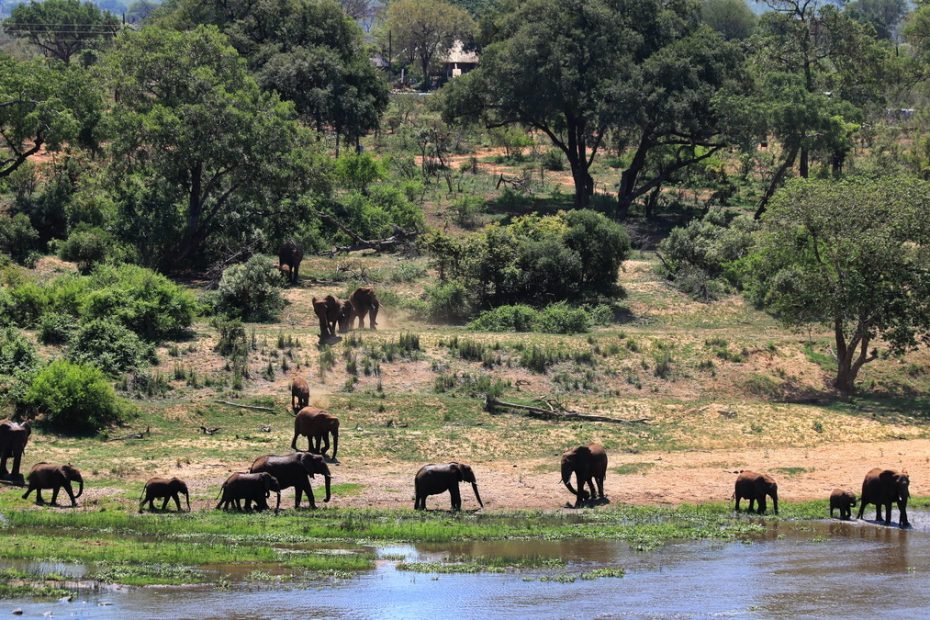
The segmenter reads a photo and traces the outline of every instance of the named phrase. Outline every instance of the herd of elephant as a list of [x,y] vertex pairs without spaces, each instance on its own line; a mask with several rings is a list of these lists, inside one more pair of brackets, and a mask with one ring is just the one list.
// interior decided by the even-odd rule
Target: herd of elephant
[[[222,484],[216,509],[235,508],[240,511],[260,511],[270,509],[267,499],[276,492],[275,513],[280,509],[281,491],[293,487],[295,491],[295,508],[300,508],[304,494],[311,508],[317,508],[310,482],[319,473],[325,480],[325,503],[331,500],[331,473],[326,459],[331,437],[333,452],[330,461],[337,462],[339,419],[328,412],[309,406],[309,386],[303,378],[295,378],[291,384],[292,405],[296,413],[291,447],[296,452],[285,455],[268,455],[255,458],[247,472],[233,473]],[[74,507],[84,490],[84,480],[79,470],[70,464],[60,465],[43,462],[35,464],[25,478],[20,473],[20,462],[31,432],[30,423],[1,420],[0,425],[0,481],[27,486],[23,499],[36,492],[36,504],[44,504],[42,490],[52,490],[51,504],[56,506],[59,493],[63,488]],[[569,450],[561,456],[561,481],[575,497],[575,507],[607,501],[603,488],[609,459],[603,446],[593,443]],[[861,519],[866,505],[875,504],[877,511],[876,521],[882,521],[883,506],[886,526],[891,523],[892,504],[898,505],[900,527],[909,527],[906,508],[909,497],[909,477],[906,471],[876,468],[867,473],[863,482],[857,519]],[[459,482],[471,483],[478,505],[483,507],[474,470],[465,463],[450,462],[443,464],[428,464],[419,469],[414,478],[415,509],[426,509],[426,497],[449,492],[452,510],[462,510]],[[738,473],[734,488],[735,510],[739,512],[741,500],[747,499],[749,512],[765,513],[767,498],[772,498],[774,512],[778,515],[778,485],[770,475],[743,470]],[[138,507],[155,510],[155,499],[163,500],[160,509],[164,511],[172,499],[178,511],[182,510],[180,495],[184,495],[190,512],[189,490],[185,482],[176,477],[155,477],[146,482]],[[830,517],[838,509],[842,520],[850,519],[857,497],[850,491],[835,488],[830,497]],[[297,442],[302,435],[308,439],[308,452],[298,451]],[[78,493],[74,494],[72,482],[79,483]],[[571,479],[574,474],[577,488],[572,486]],[[13,465],[6,469],[9,458]]]

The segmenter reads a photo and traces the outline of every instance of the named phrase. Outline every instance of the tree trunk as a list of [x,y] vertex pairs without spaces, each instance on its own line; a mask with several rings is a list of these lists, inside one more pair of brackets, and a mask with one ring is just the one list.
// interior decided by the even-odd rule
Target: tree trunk
[[809,176],[809,150],[807,147],[803,147],[800,152],[799,175],[803,178],[807,179]]
[[866,326],[861,320],[851,341],[847,344],[842,322],[836,319],[835,324],[835,336],[837,367],[837,373],[834,382],[834,387],[844,396],[851,396],[855,391],[855,383],[858,373],[865,364],[874,360],[877,356],[876,352],[869,353],[870,338]]
[[634,191],[638,177],[645,166],[647,153],[649,148],[648,141],[644,135],[631,162],[627,169],[624,170],[621,176],[620,187],[618,193],[618,214],[621,219],[625,219],[628,215],[633,201],[635,197]]
[[789,152],[787,157],[777,171],[761,199],[754,216],[758,220],[765,211],[768,202],[779,186],[789,168],[793,165],[799,151],[799,146],[793,146]]
[[574,204],[575,208],[583,208],[587,206],[591,195],[593,195],[593,179],[588,170],[587,161],[583,158],[579,158],[577,152],[571,149],[566,154],[570,164],[575,190]]

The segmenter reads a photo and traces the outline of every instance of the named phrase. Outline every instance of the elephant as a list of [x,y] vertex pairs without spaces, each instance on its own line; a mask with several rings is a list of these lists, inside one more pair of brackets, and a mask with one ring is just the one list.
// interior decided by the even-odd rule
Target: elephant
[[[564,453],[561,458],[561,481],[571,493],[576,496],[575,508],[582,506],[585,501],[596,499],[606,500],[603,489],[608,463],[608,457],[603,447],[595,442],[586,446],[580,446]],[[576,476],[578,490],[573,488],[570,481],[573,472]],[[586,483],[591,493],[585,493],[584,488]],[[597,492],[595,492],[595,481],[597,485]]]
[[293,411],[296,413],[309,405],[310,391],[309,384],[306,379],[298,376],[293,376],[291,384],[291,403]]
[[[6,480],[20,484],[24,482],[23,477],[20,471],[21,458],[31,434],[31,427],[28,421],[19,424],[8,419],[0,420],[0,480]],[[11,470],[7,469],[7,458],[13,458]]]
[[228,509],[231,504],[235,504],[236,510],[243,511],[239,500],[245,500],[245,511],[251,511],[251,504],[254,503],[256,512],[269,509],[267,499],[272,491],[278,495],[275,510],[276,515],[280,509],[281,489],[278,481],[272,474],[264,473],[234,473],[228,477],[221,487],[221,497],[215,509]]
[[856,506],[857,500],[855,494],[849,491],[837,488],[831,492],[829,504],[830,506],[830,517],[833,518],[834,510],[839,510],[841,520],[849,520],[851,517],[851,507]]
[[188,488],[185,482],[176,477],[169,478],[153,477],[147,481],[140,497],[139,512],[142,512],[146,501],[149,505],[149,510],[154,512],[154,498],[163,499],[161,511],[165,511],[167,507],[169,500],[173,499],[179,513],[181,510],[181,504],[179,500],[179,494],[185,494],[187,505],[187,512],[191,511]]
[[419,510],[426,510],[426,496],[449,492],[451,500],[451,510],[456,511],[461,510],[462,501],[459,489],[459,482],[470,482],[480,507],[484,508],[478,489],[474,472],[469,465],[455,462],[445,464],[428,464],[420,468],[415,477],[415,502],[414,509]]
[[302,249],[292,240],[288,240],[281,245],[278,252],[279,262],[279,270],[283,270],[284,266],[287,266],[288,278],[291,284],[296,284],[298,280],[298,274],[300,265],[304,254]]
[[882,521],[882,505],[886,510],[885,526],[891,524],[891,510],[892,502],[896,502],[900,513],[900,527],[905,528],[910,526],[907,518],[906,507],[909,497],[909,477],[906,471],[897,471],[888,469],[874,468],[867,473],[863,483],[859,506],[858,519],[862,519],[864,509],[867,504],[875,504],[877,511],[876,521]]
[[349,302],[345,302],[331,295],[327,295],[322,301],[312,298],[312,305],[315,313],[319,320],[321,341],[330,338],[336,337],[336,327],[339,322],[340,318],[346,311],[346,307]]
[[366,315],[368,316],[370,329],[375,330],[377,324],[376,319],[380,306],[378,299],[373,289],[369,287],[363,287],[355,290],[349,298],[348,303],[343,305],[343,311],[339,318],[339,332],[344,333],[352,329],[356,318],[359,322],[358,328],[363,329]]
[[741,470],[735,484],[735,509],[738,513],[740,500],[744,498],[749,500],[748,511],[752,512],[754,503],[758,501],[757,513],[761,515],[766,512],[766,496],[771,496],[773,503],[774,513],[778,515],[778,494],[776,481],[770,476],[746,470]]
[[[26,479],[28,487],[22,498],[27,499],[29,494],[34,490],[36,491],[36,505],[45,504],[40,491],[44,489],[53,489],[51,504],[57,506],[57,499],[60,489],[64,488],[71,500],[71,506],[77,506],[76,499],[82,495],[84,488],[83,478],[79,470],[70,465],[58,465],[42,462],[34,465]],[[74,495],[71,482],[76,480],[79,484],[79,492]]]
[[282,490],[291,487],[295,487],[295,508],[299,508],[303,492],[307,495],[310,507],[316,509],[316,504],[309,480],[319,474],[324,476],[326,493],[324,502],[329,502],[331,498],[331,475],[327,464],[321,455],[301,452],[282,456],[268,455],[257,458],[250,467],[250,473],[268,472],[278,480]]
[[297,450],[297,440],[300,435],[308,437],[308,452],[325,456],[330,444],[329,436],[332,435],[333,449],[331,460],[336,461],[337,457],[339,434],[339,419],[330,413],[314,407],[305,407],[298,412],[294,422],[294,434],[291,445],[292,449]]

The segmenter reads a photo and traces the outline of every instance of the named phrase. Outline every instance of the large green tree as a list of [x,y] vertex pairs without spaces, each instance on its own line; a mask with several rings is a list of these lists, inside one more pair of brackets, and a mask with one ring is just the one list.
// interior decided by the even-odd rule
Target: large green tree
[[907,178],[887,178],[880,181],[856,180],[832,181],[796,180],[777,194],[764,215],[755,250],[747,260],[745,284],[750,297],[791,326],[821,323],[833,330],[837,370],[833,385],[844,394],[853,392],[858,373],[864,365],[879,358],[877,348],[883,346],[893,353],[901,353],[930,342],[930,183]]
[[[659,186],[674,173],[711,154],[725,143],[714,95],[737,81],[741,60],[738,50],[700,24],[699,6],[687,0],[568,0],[531,0],[524,2],[505,1],[484,46],[479,68],[447,86],[446,118],[477,116],[489,127],[520,124],[545,135],[566,155],[574,178],[576,207],[587,204],[595,186],[589,168],[611,132],[631,157],[620,182],[619,203],[624,212],[634,200]],[[664,164],[649,166],[651,153],[661,150],[668,156]]]
[[250,69],[265,90],[274,91],[293,102],[299,114],[319,129],[332,128],[338,137],[354,140],[379,126],[380,118],[388,103],[388,87],[369,60],[360,28],[335,0],[275,0],[257,3],[247,0],[173,0],[162,19],[166,26],[186,30],[205,24],[214,25],[228,35],[230,42],[246,60]]
[[258,231],[274,226],[275,220],[302,217],[298,211],[288,212],[279,208],[282,201],[310,192],[327,192],[326,177],[307,133],[296,120],[293,105],[262,91],[224,35],[209,26],[182,33],[151,27],[121,36],[106,63],[105,70],[117,97],[108,119],[110,172],[120,207],[121,234],[135,245],[144,261],[165,269],[180,269],[203,257],[209,241],[220,237],[241,241]]
[[92,2],[81,3],[80,0],[30,0],[29,4],[20,4],[13,9],[10,17],[2,23],[4,30],[12,36],[25,39],[42,49],[45,55],[59,60],[67,64],[77,54],[89,49],[96,49],[104,42],[112,39],[120,28],[120,20],[113,15],[100,9]]

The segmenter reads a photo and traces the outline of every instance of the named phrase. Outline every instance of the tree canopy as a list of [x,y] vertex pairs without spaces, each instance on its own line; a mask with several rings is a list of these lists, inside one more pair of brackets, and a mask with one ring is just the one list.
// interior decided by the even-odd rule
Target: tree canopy
[[930,342],[930,183],[906,178],[887,178],[877,181],[856,179],[839,181],[796,180],[776,195],[763,219],[755,250],[746,261],[746,284],[750,297],[792,327],[821,322],[834,332],[837,369],[834,385],[840,392],[851,394],[860,368],[878,357],[877,347],[885,344],[892,353],[900,353]]
[[45,55],[59,60],[67,64],[77,54],[83,51],[97,48],[102,42],[112,39],[120,28],[120,22],[117,17],[98,8],[94,3],[77,0],[30,0],[29,4],[20,4],[13,9],[9,18],[3,24],[4,30],[12,36],[25,39],[42,49]]

